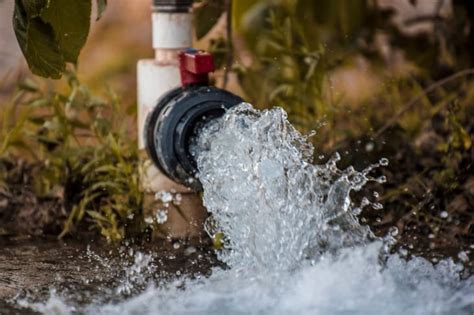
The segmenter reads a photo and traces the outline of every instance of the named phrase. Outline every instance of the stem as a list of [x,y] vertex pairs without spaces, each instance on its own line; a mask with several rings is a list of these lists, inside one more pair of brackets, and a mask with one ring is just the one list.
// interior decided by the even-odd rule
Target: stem
[[387,123],[377,130],[373,137],[378,138],[382,134],[389,128],[393,126],[404,114],[410,110],[424,97],[428,94],[432,92],[436,89],[450,82],[469,75],[474,75],[474,68],[470,68],[458,72],[451,75],[432,84],[426,88],[419,94],[411,100],[391,119]]
[[229,75],[232,67],[234,55],[233,57],[233,43],[232,38],[233,34],[232,25],[232,0],[226,0],[225,4],[227,17],[226,24],[227,49],[226,59],[226,63],[224,71],[224,75],[223,88],[224,90],[226,88],[229,80]]

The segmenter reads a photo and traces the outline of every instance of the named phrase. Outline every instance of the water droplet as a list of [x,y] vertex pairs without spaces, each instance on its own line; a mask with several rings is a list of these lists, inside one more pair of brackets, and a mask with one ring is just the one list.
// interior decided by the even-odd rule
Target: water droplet
[[160,201],[164,203],[169,203],[173,200],[173,196],[170,192],[164,191],[160,191],[155,194],[155,200]]
[[379,210],[383,209],[383,205],[380,203],[372,203],[372,208],[375,210]]
[[393,226],[389,228],[389,235],[393,237],[396,237],[399,233],[399,229],[397,227]]
[[361,202],[360,207],[363,208],[372,203],[367,199],[369,198],[363,197],[362,201]]
[[145,223],[149,225],[153,224],[153,218],[151,217],[145,217],[145,220],[144,218]]
[[166,222],[168,219],[168,211],[164,209],[159,209],[156,214],[156,220],[158,224],[162,224]]
[[372,142],[368,142],[365,146],[366,153],[367,152],[369,152],[373,151],[374,147],[374,143]]
[[174,196],[173,203],[176,205],[180,205],[182,201],[182,195],[179,193],[178,193]]
[[464,263],[466,263],[470,261],[469,257],[465,251],[460,251],[457,256],[458,256],[459,259]]
[[314,130],[311,130],[307,135],[306,137],[309,138],[314,136],[318,133]]
[[379,164],[382,166],[388,166],[389,164],[389,160],[386,158],[382,158],[379,160]]
[[187,247],[184,251],[184,255],[188,256],[196,252],[197,251],[195,247],[194,246],[191,246]]
[[441,218],[447,218],[449,215],[447,211],[441,211],[443,212],[439,212],[441,213],[439,214]]

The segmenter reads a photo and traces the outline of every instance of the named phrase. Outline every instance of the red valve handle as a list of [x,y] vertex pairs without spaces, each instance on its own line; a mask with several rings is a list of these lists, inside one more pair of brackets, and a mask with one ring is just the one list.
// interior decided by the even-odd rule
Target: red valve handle
[[209,84],[209,78],[208,74],[216,69],[215,68],[212,54],[204,51],[200,51],[195,49],[188,49],[179,53],[179,63],[180,67],[181,81],[183,86],[188,86],[192,84]]

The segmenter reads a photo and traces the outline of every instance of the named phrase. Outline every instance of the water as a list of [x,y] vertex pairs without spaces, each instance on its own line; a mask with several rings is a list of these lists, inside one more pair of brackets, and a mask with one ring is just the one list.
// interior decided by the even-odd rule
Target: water
[[[69,297],[53,292],[47,301],[35,304],[23,300],[22,304],[46,314],[68,314],[74,311],[89,314],[401,314],[474,314],[474,278],[460,279],[464,267],[449,260],[442,260],[435,266],[423,258],[416,258],[406,261],[401,254],[389,254],[389,249],[395,229],[383,240],[375,238],[368,227],[359,224],[357,217],[363,207],[372,207],[380,211],[381,205],[366,198],[358,205],[351,201],[350,192],[359,190],[369,181],[385,182],[384,177],[372,177],[377,168],[387,165],[388,161],[384,159],[364,170],[358,172],[352,168],[341,170],[336,166],[339,156],[335,156],[323,165],[312,165],[313,147],[289,123],[283,110],[277,109],[259,112],[244,104],[227,113],[224,118],[207,126],[193,145],[193,151],[197,158],[206,206],[212,215],[205,226],[210,235],[223,234],[225,248],[218,253],[219,259],[227,264],[230,269],[214,268],[211,276],[192,278],[178,274],[171,281],[139,283],[146,290],[120,301],[105,302],[98,299],[85,306],[75,305]],[[127,274],[119,289],[129,292],[147,261],[146,256],[141,256]]]
[[[220,252],[220,258],[234,269],[292,270],[298,267],[307,259],[317,259],[322,252],[340,249],[341,247],[365,243],[371,235],[369,228],[359,224],[355,214],[364,206],[371,203],[366,199],[363,205],[352,205],[349,194],[353,190],[359,190],[369,181],[384,182],[384,178],[373,178],[368,174],[380,164],[375,164],[359,173],[353,169],[339,170],[335,164],[340,158],[337,154],[325,165],[312,165],[313,148],[306,140],[288,121],[285,113],[282,109],[260,112],[253,109],[250,105],[244,104],[203,131],[195,146],[201,181],[204,189],[204,202],[215,223],[209,233],[222,232],[226,237],[227,248],[232,250]],[[386,158],[379,162],[386,165]]]

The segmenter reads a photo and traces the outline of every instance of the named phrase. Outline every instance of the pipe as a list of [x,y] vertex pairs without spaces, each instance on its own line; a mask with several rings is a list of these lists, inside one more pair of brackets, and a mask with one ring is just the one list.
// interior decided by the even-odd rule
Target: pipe
[[182,87],[172,90],[161,98],[152,112],[148,117],[145,129],[145,135],[147,153],[156,166],[169,178],[196,191],[201,191],[201,184],[196,180],[197,166],[195,158],[190,151],[190,145],[193,138],[204,124],[223,115],[226,110],[243,102],[241,98],[227,91],[209,85],[208,74],[214,70],[213,58],[211,54],[193,49],[189,49],[179,54],[180,70]]
[[154,0],[152,15],[152,41],[155,52],[154,58],[139,60],[137,66],[138,143],[142,164],[142,168],[140,176],[143,188],[145,190],[144,205],[145,209],[150,212],[146,214],[152,218],[156,217],[156,212],[160,205],[154,197],[157,192],[164,191],[180,193],[182,197],[180,208],[185,216],[178,215],[178,211],[169,211],[167,223],[160,225],[165,235],[161,235],[157,232],[153,232],[153,237],[169,237],[179,239],[199,236],[202,232],[202,223],[205,217],[205,210],[202,206],[200,197],[196,193],[191,193],[189,188],[173,181],[163,174],[153,163],[149,158],[145,149],[145,140],[143,136],[147,117],[155,108],[159,100],[170,91],[181,85],[178,57],[178,52],[192,46],[192,17],[190,12],[192,1],[169,0],[165,1]]
[[[180,76],[177,56],[179,51],[188,48],[192,46],[192,17],[190,11],[190,4],[193,1],[185,0],[154,0],[153,4],[152,21],[152,44],[155,51],[155,59],[144,59],[139,61],[137,67],[137,87],[138,121],[139,149],[144,150],[145,144],[142,136],[147,115],[154,109],[158,100],[166,93],[170,90],[180,85]],[[149,181],[145,181],[146,188],[154,189],[150,185]],[[187,7],[187,11],[182,10]]]
[[[185,1],[171,1],[155,0],[153,8],[152,19],[153,48],[156,50],[155,56],[160,56],[160,50],[172,50],[188,48],[192,46],[192,15],[190,14],[190,10],[192,1],[187,0]],[[169,60],[173,59],[176,62],[176,53]]]
[[179,13],[188,13],[190,10],[192,6],[193,2],[193,0],[154,0],[153,3],[153,7],[154,11],[158,12]]
[[[154,59],[139,60],[137,68],[138,96],[138,128],[140,156],[143,160],[143,169],[141,175],[142,184],[145,190],[144,206],[158,212],[160,206],[154,198],[155,194],[163,191],[180,193],[182,197],[178,211],[168,211],[168,222],[160,227],[166,231],[164,237],[178,239],[198,237],[203,233],[203,225],[206,213],[199,195],[200,183],[195,179],[196,163],[189,151],[190,140],[200,125],[205,121],[222,115],[225,110],[242,102],[240,98],[226,91],[209,86],[208,73],[214,70],[213,58],[210,54],[192,49],[192,17],[190,12],[192,0],[154,0],[152,16]],[[156,217],[156,213],[151,212],[149,217]]]

